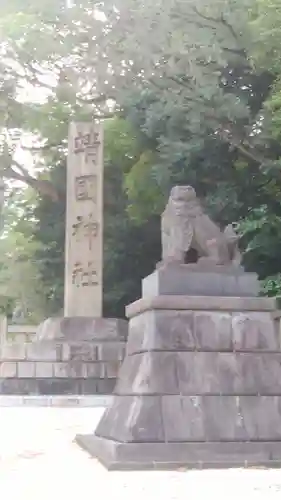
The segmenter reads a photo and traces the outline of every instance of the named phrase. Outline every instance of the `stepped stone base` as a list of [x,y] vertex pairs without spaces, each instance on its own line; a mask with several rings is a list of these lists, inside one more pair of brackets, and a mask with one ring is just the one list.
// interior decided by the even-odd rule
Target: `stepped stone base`
[[93,457],[97,457],[107,470],[177,470],[182,467],[190,469],[216,468],[220,469],[227,468],[261,467],[276,468],[281,468],[281,442],[210,442],[192,443],[188,442],[146,443],[124,443],[99,437],[93,434],[76,436],[76,443]]
[[35,341],[28,343],[3,343],[0,350],[0,394],[23,395],[34,395],[71,394],[78,395],[111,394],[115,385],[117,375],[125,353],[127,333],[127,321],[114,319],[76,318],[53,318],[47,320],[39,326]]
[[251,465],[276,466],[281,464],[281,342],[275,300],[264,298],[159,296],[141,299],[127,308],[127,314],[130,318],[126,356],[118,376],[113,401],[102,417],[94,435],[76,437],[77,442],[110,469],[172,468],[181,466],[194,467],[229,467]]

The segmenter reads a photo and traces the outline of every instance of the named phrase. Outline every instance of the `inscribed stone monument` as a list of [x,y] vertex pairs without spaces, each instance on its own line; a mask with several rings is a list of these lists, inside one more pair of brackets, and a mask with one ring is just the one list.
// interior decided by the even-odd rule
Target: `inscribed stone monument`
[[65,267],[65,306],[64,317],[48,318],[37,329],[35,341],[29,344],[3,343],[4,333],[0,339],[0,394],[107,394],[112,393],[119,368],[124,356],[128,327],[127,321],[121,318],[102,318],[102,273],[103,267],[102,250],[103,228],[103,148],[102,126],[97,123],[72,123],[69,132],[69,153],[67,167],[67,197]]
[[102,297],[103,243],[103,139],[102,124],[96,123],[71,123],[69,131],[69,137],[67,171],[67,198],[66,221],[65,270],[65,296],[64,315],[68,317],[102,317]]
[[[223,234],[202,210],[191,187],[174,187],[162,219],[163,259],[154,273],[143,280],[143,297],[127,307],[126,312],[129,322],[129,333],[125,358],[117,379],[112,404],[105,412],[94,434],[76,437],[77,443],[98,459],[109,469],[197,468],[208,467],[281,466],[281,348],[279,330],[279,314],[274,298],[258,297],[257,277],[243,271],[238,256],[237,239],[231,230]],[[197,253],[190,263],[188,251],[193,248]]]

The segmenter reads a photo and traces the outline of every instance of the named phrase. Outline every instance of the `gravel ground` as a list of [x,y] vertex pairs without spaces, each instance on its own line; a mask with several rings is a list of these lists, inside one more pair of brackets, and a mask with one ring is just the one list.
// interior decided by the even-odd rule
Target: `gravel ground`
[[0,407],[0,497],[15,500],[95,499],[100,495],[103,500],[114,498],[114,500],[156,500],[200,500],[214,498],[221,500],[281,499],[281,470],[237,470],[158,472],[108,472],[95,460],[91,458],[72,441],[76,433],[89,433],[94,429],[103,412],[102,408]]

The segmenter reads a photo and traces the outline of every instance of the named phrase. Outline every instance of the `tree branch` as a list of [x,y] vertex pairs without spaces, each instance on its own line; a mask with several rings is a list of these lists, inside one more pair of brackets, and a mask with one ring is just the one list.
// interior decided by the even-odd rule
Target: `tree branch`
[[12,166],[6,168],[2,173],[3,177],[23,182],[36,190],[41,195],[49,198],[55,202],[59,200],[59,193],[55,187],[50,181],[37,179],[31,176],[25,168],[17,162],[13,161],[15,165],[20,171],[20,173],[13,169]]

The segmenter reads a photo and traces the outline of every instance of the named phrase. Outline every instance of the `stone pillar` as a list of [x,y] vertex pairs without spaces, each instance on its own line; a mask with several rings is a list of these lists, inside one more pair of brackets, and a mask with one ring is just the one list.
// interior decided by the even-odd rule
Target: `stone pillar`
[[103,287],[102,283],[103,261],[103,132],[101,123],[70,123],[69,134],[67,172],[66,240],[65,247],[65,288],[64,317],[102,317],[102,295]]

